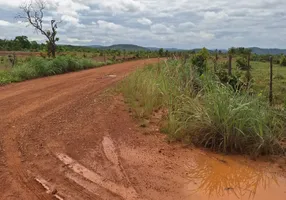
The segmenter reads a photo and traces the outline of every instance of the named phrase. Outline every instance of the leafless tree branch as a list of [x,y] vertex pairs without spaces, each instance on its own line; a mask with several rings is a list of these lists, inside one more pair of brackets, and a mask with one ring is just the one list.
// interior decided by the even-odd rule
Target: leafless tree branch
[[57,31],[56,30],[58,27],[58,23],[61,23],[54,20],[51,20],[51,30],[44,30],[43,25],[44,11],[46,8],[46,2],[43,0],[29,0],[31,1],[27,2],[20,6],[20,8],[22,11],[22,13],[17,15],[16,18],[21,19],[23,19],[35,28],[36,31],[38,31],[47,38],[48,49],[48,53],[52,54],[53,57],[55,57],[56,46],[56,42],[59,38],[56,38]]

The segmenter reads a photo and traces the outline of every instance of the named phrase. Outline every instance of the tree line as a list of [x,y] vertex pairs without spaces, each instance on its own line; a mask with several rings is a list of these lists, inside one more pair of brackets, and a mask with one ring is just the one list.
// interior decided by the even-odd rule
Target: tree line
[[10,40],[4,39],[0,39],[0,50],[3,51],[40,51],[45,49],[45,45],[43,44],[38,43],[35,41],[29,41],[27,36],[18,36],[14,38],[16,39]]

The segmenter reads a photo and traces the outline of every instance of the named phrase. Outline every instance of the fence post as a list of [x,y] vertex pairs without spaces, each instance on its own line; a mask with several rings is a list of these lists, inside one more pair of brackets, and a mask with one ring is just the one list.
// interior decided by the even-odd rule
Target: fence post
[[104,52],[104,61],[106,64],[106,54]]
[[215,74],[217,71],[217,67],[218,57],[218,53],[216,49],[215,60],[214,66],[214,70]]
[[269,90],[269,103],[271,107],[273,104],[273,58],[274,57],[270,56],[270,75]]
[[183,57],[184,61],[183,59],[183,65],[185,65],[187,61],[188,57],[187,54],[184,54],[184,59]]
[[228,65],[229,63],[228,68],[228,75],[231,76],[232,74],[232,56],[233,55],[229,54],[229,61]]
[[247,88],[249,87],[250,77],[251,79],[250,75],[251,77],[250,70],[250,58],[251,54],[249,52],[247,59]]

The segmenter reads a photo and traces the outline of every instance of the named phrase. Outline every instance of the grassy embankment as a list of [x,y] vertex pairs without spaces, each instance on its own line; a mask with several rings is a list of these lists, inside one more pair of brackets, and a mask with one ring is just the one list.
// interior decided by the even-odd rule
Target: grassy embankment
[[[254,84],[252,88],[257,91],[250,93],[246,91],[234,91],[232,87],[226,84],[223,84],[213,72],[209,71],[200,76],[190,67],[191,63],[182,64],[180,61],[170,61],[157,65],[152,65],[148,66],[143,69],[139,69],[125,80],[122,84],[121,90],[129,104],[133,107],[137,117],[145,118],[149,118],[154,111],[161,109],[167,110],[167,117],[165,115],[162,130],[166,132],[170,140],[178,140],[219,151],[241,153],[256,155],[263,154],[279,154],[285,151],[283,144],[285,140],[285,112],[281,109],[276,109],[268,105],[266,98],[261,94],[261,90],[267,92],[267,64],[259,63],[252,63],[253,67],[252,73],[254,77]],[[284,87],[282,76],[278,79],[277,76],[285,69],[281,69],[276,66],[274,75],[276,76],[275,83],[275,94],[278,99],[282,99],[286,96],[281,97],[279,88]]]
[[[77,71],[85,69],[93,68],[105,65],[106,63],[102,62],[95,62],[90,59],[74,57],[70,56],[58,56],[57,58],[53,59],[44,58],[40,57],[32,57],[26,61],[18,64],[8,70],[0,70],[0,85],[32,79],[40,77],[48,76],[70,72]],[[110,61],[107,64],[111,64]]]

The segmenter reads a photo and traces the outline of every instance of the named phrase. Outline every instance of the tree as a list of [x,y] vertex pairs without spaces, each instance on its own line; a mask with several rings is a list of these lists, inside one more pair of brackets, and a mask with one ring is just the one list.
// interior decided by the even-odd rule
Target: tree
[[164,53],[164,49],[162,48],[160,48],[158,52],[159,56],[162,57],[163,57]]
[[32,41],[31,44],[31,46],[30,46],[32,50],[36,50],[35,51],[39,49],[40,45],[35,41]]
[[43,26],[43,23],[44,11],[46,7],[45,2],[42,0],[34,0],[36,1],[31,0],[28,4],[27,2],[21,6],[20,7],[23,13],[18,15],[17,18],[23,19],[35,28],[36,31],[38,31],[47,38],[47,42],[46,40],[48,51],[48,55],[54,57],[55,59],[56,53],[56,42],[60,39],[56,37],[57,33],[58,23],[60,23],[55,21],[57,20],[51,20],[50,23],[50,30],[45,30]]
[[200,76],[206,71],[207,67],[207,61],[209,57],[209,53],[207,49],[205,47],[197,53],[192,57],[192,64],[194,68],[195,66],[195,68],[199,74]]
[[229,55],[234,55],[236,53],[236,49],[233,47],[229,49],[228,52]]
[[170,53],[167,49],[165,52],[165,56],[168,57],[170,56]]
[[30,41],[29,41],[27,36],[17,36],[14,40],[15,43],[19,43],[17,44],[19,45],[21,49],[30,49],[31,45]]

